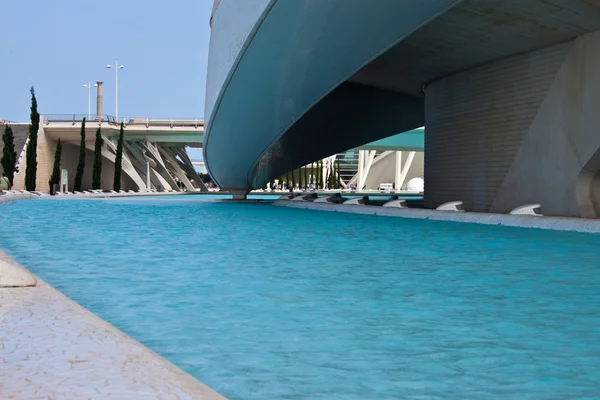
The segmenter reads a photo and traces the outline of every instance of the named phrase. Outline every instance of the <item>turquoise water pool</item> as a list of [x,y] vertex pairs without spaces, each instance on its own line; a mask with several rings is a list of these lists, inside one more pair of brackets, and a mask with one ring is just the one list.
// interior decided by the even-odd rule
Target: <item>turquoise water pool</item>
[[231,203],[184,197],[167,199],[37,200],[2,204],[1,248],[62,292],[228,397],[234,399],[587,399],[600,398],[600,235],[559,232],[334,213],[274,207],[266,203]]

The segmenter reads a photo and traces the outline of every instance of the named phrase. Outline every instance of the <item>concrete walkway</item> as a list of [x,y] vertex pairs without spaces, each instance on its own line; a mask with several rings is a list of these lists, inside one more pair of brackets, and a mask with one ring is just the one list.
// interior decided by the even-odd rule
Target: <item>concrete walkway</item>
[[[66,297],[39,279],[37,287],[17,288],[0,288],[0,399],[36,400],[45,399],[77,400],[90,399],[106,400],[129,399],[174,399],[215,400],[224,398],[188,374]],[[8,259],[7,255],[0,251],[0,259]]]

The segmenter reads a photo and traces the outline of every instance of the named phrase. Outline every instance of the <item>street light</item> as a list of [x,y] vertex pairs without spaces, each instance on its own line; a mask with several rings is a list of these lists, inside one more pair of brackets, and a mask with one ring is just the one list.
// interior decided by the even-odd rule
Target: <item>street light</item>
[[115,59],[115,65],[107,65],[106,67],[109,69],[114,68],[115,70],[116,99],[115,100],[115,118],[118,123],[118,72],[119,70],[124,68],[124,66],[118,64],[118,59]]
[[[92,88],[91,82],[88,82],[88,84],[84,84],[83,87],[87,88],[88,92],[88,120],[90,120],[91,116],[91,86]],[[94,84],[93,87],[97,87],[97,84]]]

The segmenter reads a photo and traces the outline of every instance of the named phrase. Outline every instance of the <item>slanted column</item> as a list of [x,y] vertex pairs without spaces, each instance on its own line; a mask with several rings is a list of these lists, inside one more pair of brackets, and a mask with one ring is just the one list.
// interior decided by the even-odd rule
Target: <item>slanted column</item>
[[402,161],[402,151],[396,151],[395,168],[394,181],[395,187],[395,191],[400,191],[401,187]]
[[363,179],[364,169],[364,150],[359,150],[358,159],[358,185],[357,190],[362,190]]

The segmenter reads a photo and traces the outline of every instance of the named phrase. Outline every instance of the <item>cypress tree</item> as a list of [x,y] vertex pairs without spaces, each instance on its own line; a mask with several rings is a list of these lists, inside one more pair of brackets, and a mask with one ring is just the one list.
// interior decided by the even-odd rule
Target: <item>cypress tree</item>
[[51,176],[49,183],[50,190],[52,190],[53,184],[59,184],[60,178],[60,168],[61,160],[62,146],[61,141],[62,140],[58,139],[54,159],[54,164]]
[[85,124],[86,120],[84,116],[82,121],[80,135],[80,151],[76,174],[73,187],[73,192],[81,190],[82,184],[82,180],[85,167],[85,158],[86,154],[85,139]]
[[118,139],[117,150],[115,161],[114,183],[113,186],[115,191],[118,192],[121,190],[121,180],[122,158],[123,152],[124,130],[124,125],[122,121],[120,128],[119,137]]
[[310,171],[310,183],[313,184],[314,182],[314,162],[311,162]]
[[286,189],[289,189],[290,185],[290,176],[288,171],[286,174],[286,181],[285,179],[286,185]]
[[340,161],[341,160],[337,159],[336,160],[337,177],[336,182],[337,188],[341,188],[341,176]]
[[283,185],[284,179],[283,174],[281,177],[280,175],[279,181],[279,185],[281,185],[281,189],[283,189]]
[[292,171],[291,173],[292,177],[291,175],[292,183],[292,188],[295,189],[296,185],[296,174],[295,172],[297,171]]
[[36,187],[37,161],[37,141],[40,117],[37,108],[37,101],[35,95],[34,87],[32,86],[30,90],[31,96],[31,107],[29,131],[29,142],[26,151],[26,157],[27,161],[26,163],[25,186],[26,190],[31,191],[35,191]]
[[302,168],[299,168],[298,171],[298,178],[299,188],[302,189],[303,183],[303,173]]
[[101,155],[102,150],[103,140],[101,134],[101,129],[99,126],[96,133],[94,152],[93,174],[92,181],[92,189],[96,190],[101,188],[101,182],[102,160],[102,153]]
[[6,175],[12,184],[13,183],[16,161],[16,153],[14,147],[14,137],[12,129],[9,125],[6,125],[3,136],[3,140],[4,144],[3,152],[1,160],[1,164]]

